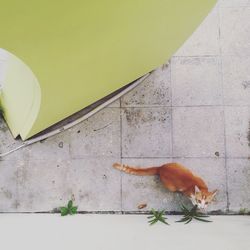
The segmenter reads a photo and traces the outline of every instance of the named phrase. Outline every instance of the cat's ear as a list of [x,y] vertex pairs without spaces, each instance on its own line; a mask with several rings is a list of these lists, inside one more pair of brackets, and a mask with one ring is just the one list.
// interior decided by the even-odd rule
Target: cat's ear
[[200,192],[200,188],[199,190],[198,186],[195,186],[195,193],[196,193]]

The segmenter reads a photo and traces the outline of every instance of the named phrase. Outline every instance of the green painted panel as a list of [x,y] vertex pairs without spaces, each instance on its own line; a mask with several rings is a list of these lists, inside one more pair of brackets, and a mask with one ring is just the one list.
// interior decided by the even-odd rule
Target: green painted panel
[[44,1],[24,0],[1,0],[0,17],[0,47],[11,53],[8,60],[8,69],[0,97],[7,122],[14,136],[21,135],[22,139],[26,139],[41,131],[114,91],[140,77],[168,60],[172,55],[194,31],[215,4],[217,0],[98,0],[88,1],[84,0]]

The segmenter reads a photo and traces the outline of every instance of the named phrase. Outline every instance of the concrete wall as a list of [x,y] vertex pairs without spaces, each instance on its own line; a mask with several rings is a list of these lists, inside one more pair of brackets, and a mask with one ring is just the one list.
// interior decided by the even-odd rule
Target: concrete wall
[[[73,195],[80,211],[138,211],[137,206],[142,203],[148,203],[144,211],[154,208],[163,208],[169,211],[179,211],[179,204],[186,201],[182,196],[168,192],[161,184],[157,177],[141,177],[122,174],[111,167],[114,162],[121,162],[132,165],[143,166],[159,165],[167,162],[176,161],[182,163],[206,180],[211,189],[219,189],[217,201],[210,207],[210,211],[225,212],[231,211],[238,212],[243,209],[250,210],[250,7],[250,2],[246,0],[222,0],[214,9],[195,33],[173,57],[169,66],[164,65],[155,71],[152,75],[133,91],[92,117],[73,128],[58,135],[14,153],[0,160],[0,212],[23,212],[50,211],[65,204]],[[13,140],[3,120],[0,120],[0,151],[2,152],[19,144]]]

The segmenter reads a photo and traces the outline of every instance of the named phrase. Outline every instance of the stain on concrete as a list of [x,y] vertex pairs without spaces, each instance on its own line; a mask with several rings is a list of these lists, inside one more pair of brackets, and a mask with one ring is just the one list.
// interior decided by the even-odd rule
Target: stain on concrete
[[215,154],[218,158],[220,155],[221,154],[217,151],[216,150]]
[[4,133],[8,131],[8,128],[2,117],[0,115],[0,131]]
[[248,145],[250,148],[250,122],[249,120],[249,125],[247,137],[248,141]]
[[105,128],[109,127],[112,123],[112,122],[100,128],[94,129],[93,130],[94,132],[105,129]]
[[17,209],[19,208],[20,204],[21,203],[17,200],[16,199],[12,205],[12,208]]
[[250,80],[246,81],[244,81],[243,80],[242,85],[244,89],[250,88]]
[[82,193],[84,194],[80,194],[79,199],[81,202],[83,200],[88,201],[90,199],[91,195],[88,193]]
[[63,142],[59,142],[58,146],[60,147],[58,148],[63,148]]
[[[247,181],[246,182],[246,183],[250,183],[250,168],[245,168],[242,173],[243,177],[244,175]],[[249,164],[247,165],[250,165],[250,161],[248,162]],[[247,193],[249,191],[247,190],[246,190]],[[246,188],[248,189],[248,187]],[[248,198],[247,200],[249,200]]]
[[202,59],[198,57],[194,57],[196,58],[183,58],[180,62],[180,64],[184,65],[188,64],[193,65],[200,65],[202,61]]
[[137,182],[133,184],[134,188],[137,189],[143,189],[147,187],[146,183],[141,182]]
[[28,180],[28,170],[24,167],[23,166],[19,168],[17,172],[17,176],[18,184],[21,186],[25,185],[25,184]]
[[1,191],[6,198],[8,199],[12,199],[13,196],[11,192],[10,191],[3,188],[1,188]]
[[138,124],[139,121],[141,116],[142,116],[142,113],[140,109],[134,110],[136,109],[125,109],[125,111],[126,119],[129,125],[133,125]]
[[133,126],[139,126],[145,123],[150,123],[154,121],[165,122],[168,118],[169,120],[169,115],[159,115],[159,112],[143,112],[143,109],[125,109],[126,120],[127,120],[128,125]]

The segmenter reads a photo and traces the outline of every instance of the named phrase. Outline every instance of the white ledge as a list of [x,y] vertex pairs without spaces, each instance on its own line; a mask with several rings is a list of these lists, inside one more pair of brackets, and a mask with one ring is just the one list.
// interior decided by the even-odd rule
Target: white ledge
[[211,216],[212,223],[206,223],[195,221],[187,225],[175,222],[181,216],[168,216],[171,225],[167,226],[159,223],[153,226],[147,225],[147,216],[143,215],[91,215],[91,214],[62,217],[58,214],[0,214],[0,221],[1,249],[10,250],[18,249],[33,250],[45,250],[43,249],[58,250],[70,249],[79,250],[121,250],[125,249],[140,250],[164,250],[168,249],[175,250],[196,250],[200,249],[205,250],[250,250],[250,216]]

